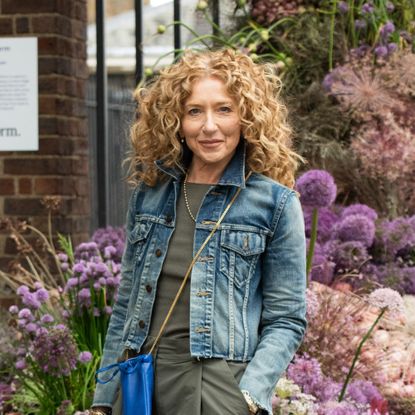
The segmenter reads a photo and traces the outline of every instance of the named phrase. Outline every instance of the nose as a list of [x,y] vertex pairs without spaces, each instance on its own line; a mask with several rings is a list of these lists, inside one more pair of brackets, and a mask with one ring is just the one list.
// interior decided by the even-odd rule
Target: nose
[[203,132],[208,134],[211,133],[215,132],[217,129],[216,121],[213,113],[209,112],[206,113],[206,118],[203,127]]

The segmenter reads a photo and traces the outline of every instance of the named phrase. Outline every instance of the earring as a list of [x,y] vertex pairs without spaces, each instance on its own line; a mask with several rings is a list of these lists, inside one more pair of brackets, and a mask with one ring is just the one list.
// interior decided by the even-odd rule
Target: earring
[[183,139],[185,138],[180,138],[181,145],[182,144],[183,144],[185,140]]

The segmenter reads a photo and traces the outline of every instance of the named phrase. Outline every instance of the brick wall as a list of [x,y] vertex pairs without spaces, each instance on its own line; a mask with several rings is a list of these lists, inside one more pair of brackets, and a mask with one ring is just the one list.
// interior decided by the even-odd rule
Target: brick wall
[[[37,227],[46,230],[46,211],[41,202],[42,197],[49,195],[62,197],[62,208],[53,218],[54,230],[72,235],[75,244],[89,237],[89,194],[87,126],[85,97],[87,76],[86,53],[87,0],[0,0],[0,36],[36,36],[38,40],[39,62],[39,152],[0,152],[0,217],[24,218]],[[14,257],[15,251],[14,244],[3,230],[0,234],[0,269],[6,270],[9,261]]]

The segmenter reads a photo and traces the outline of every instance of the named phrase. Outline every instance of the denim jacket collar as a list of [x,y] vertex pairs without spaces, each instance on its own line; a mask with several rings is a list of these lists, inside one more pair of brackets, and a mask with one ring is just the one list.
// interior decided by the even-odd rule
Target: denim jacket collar
[[[227,166],[217,184],[220,185],[229,185],[244,188],[246,187],[245,182],[245,172],[246,150],[246,144],[245,140],[241,138],[240,142],[233,157]],[[179,167],[169,167],[164,165],[164,160],[161,159],[154,162],[161,171],[179,181],[183,177],[184,173]]]

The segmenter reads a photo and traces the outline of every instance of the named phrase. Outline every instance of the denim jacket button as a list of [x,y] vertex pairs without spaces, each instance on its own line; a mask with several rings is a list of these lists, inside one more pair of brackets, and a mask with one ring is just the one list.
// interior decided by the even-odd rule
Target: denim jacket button
[[171,215],[167,215],[166,217],[166,221],[167,223],[171,223],[173,218],[172,217]]
[[152,286],[148,284],[145,286],[147,292],[150,293],[152,292]]
[[156,256],[159,257],[162,255],[162,251],[159,249],[158,248],[155,252]]
[[143,329],[145,326],[145,322],[142,320],[140,320],[139,323],[138,322],[140,328]]

